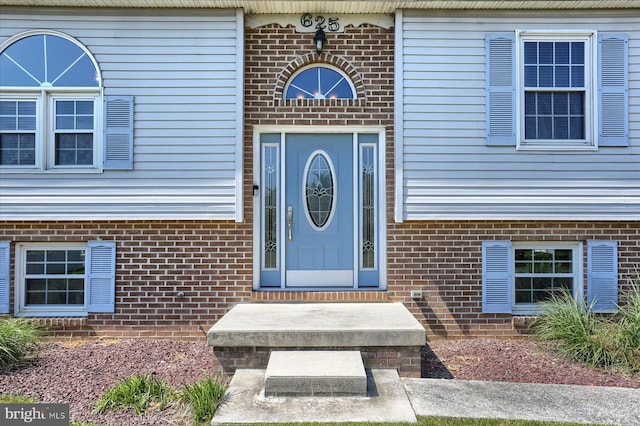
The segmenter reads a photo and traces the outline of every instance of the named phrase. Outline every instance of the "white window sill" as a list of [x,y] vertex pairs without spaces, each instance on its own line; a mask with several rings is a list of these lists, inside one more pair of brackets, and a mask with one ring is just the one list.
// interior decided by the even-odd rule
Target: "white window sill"
[[88,317],[88,312],[84,308],[81,310],[48,310],[28,308],[24,308],[15,314],[16,317]]
[[542,311],[541,307],[536,304],[524,304],[520,305],[514,305],[512,308],[512,316],[536,316],[540,315]]
[[0,167],[0,173],[5,174],[53,174],[90,173],[101,173],[102,170],[94,167],[82,168],[62,168],[50,169],[42,170],[44,169],[26,168],[9,168],[2,166],[4,167]]
[[577,144],[573,145],[562,145],[550,143],[544,144],[520,143],[517,147],[517,151],[534,151],[532,152],[541,151],[597,151],[598,147],[590,144],[588,145],[581,145]]

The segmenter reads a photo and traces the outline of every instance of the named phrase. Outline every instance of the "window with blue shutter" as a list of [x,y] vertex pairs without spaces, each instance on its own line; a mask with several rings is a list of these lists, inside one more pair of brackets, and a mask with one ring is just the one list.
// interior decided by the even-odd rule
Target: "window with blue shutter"
[[587,276],[587,304],[594,303],[593,308],[594,312],[603,313],[612,313],[617,311],[618,295],[618,266],[617,245],[617,241],[598,241],[595,240],[587,242],[588,259]]
[[[628,38],[627,34],[603,33],[596,36],[593,30],[569,32],[533,31],[487,34],[485,38],[486,102],[486,146],[516,146],[520,149],[591,149],[601,147],[625,147],[629,145]],[[516,79],[517,66],[523,67],[519,70],[520,80]],[[597,52],[597,63],[591,60]],[[595,75],[598,87],[592,84]]]
[[134,100],[133,96],[105,96],[104,116],[104,151],[103,168],[106,170],[133,170],[133,147],[134,139],[133,130]]
[[114,241],[89,241],[87,251],[87,274],[86,278],[87,286],[87,312],[106,312],[110,313],[114,312],[115,304],[115,249],[116,245]]
[[613,34],[601,33],[598,37],[598,65],[599,69],[598,82],[598,90],[599,124],[598,128],[599,136],[599,146],[614,146],[625,147],[629,145],[629,133],[628,76],[628,36],[624,34]]
[[486,241],[482,243],[482,313],[511,313],[513,302],[513,258],[512,245],[510,241]]
[[4,241],[0,243],[0,314],[5,314],[10,313],[10,243]]

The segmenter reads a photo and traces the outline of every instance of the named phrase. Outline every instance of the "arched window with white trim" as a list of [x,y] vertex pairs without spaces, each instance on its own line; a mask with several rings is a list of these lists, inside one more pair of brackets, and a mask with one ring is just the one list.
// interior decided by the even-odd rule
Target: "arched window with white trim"
[[301,69],[292,75],[285,87],[284,94],[284,99],[356,99],[356,93],[354,85],[350,78],[339,69],[325,64],[321,65],[315,64]]
[[99,168],[101,151],[100,131],[101,127],[101,77],[97,63],[88,50],[76,40],[64,34],[51,31],[33,31],[12,37],[0,45],[0,170],[11,171]]

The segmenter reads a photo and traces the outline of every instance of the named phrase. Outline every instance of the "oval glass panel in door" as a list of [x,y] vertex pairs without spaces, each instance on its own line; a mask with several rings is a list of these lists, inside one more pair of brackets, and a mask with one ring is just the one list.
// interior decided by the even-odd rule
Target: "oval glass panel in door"
[[331,221],[335,205],[335,195],[336,191],[335,176],[333,165],[327,154],[323,151],[318,150],[313,152],[309,157],[303,175],[303,183],[305,203],[305,213],[314,228],[321,230],[328,226]]

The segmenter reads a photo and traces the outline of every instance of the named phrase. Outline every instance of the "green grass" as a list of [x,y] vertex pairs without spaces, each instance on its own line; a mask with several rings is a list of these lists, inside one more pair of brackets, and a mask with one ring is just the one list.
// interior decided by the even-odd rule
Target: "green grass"
[[633,282],[629,289],[621,294],[621,305],[617,314],[604,316],[593,313],[593,304],[587,305],[583,300],[577,301],[567,292],[552,296],[550,301],[542,303],[542,313],[533,326],[534,333],[542,339],[555,342],[560,353],[569,358],[594,367],[609,368],[621,368],[630,372],[640,371],[640,284]]
[[18,318],[6,318],[0,320],[0,371],[7,371],[24,364],[37,354],[39,347],[41,333],[41,329],[31,321]]
[[226,389],[225,384],[218,380],[208,377],[193,384],[186,384],[182,390],[181,399],[185,404],[191,408],[196,422],[210,421],[214,414],[218,406],[223,399]]
[[[545,422],[526,420],[483,419],[456,418],[448,417],[418,417],[417,426],[577,426],[582,424],[576,423]],[[402,426],[417,425],[413,423],[379,423],[353,422],[351,423],[331,423],[332,426]],[[317,423],[272,423],[270,424],[264,424],[264,426],[317,426]],[[253,424],[256,425],[263,425],[261,424]]]
[[[547,422],[524,420],[483,419],[452,418],[444,417],[419,417],[417,424],[408,423],[331,423],[332,426],[413,426],[417,425],[420,426],[578,426],[583,424],[575,423]],[[270,423],[263,426],[317,426],[317,423]],[[69,426],[101,426],[96,424],[84,422],[76,422],[72,421]],[[202,423],[198,423],[198,425],[208,425],[209,421]]]
[[178,394],[164,382],[151,375],[135,375],[129,378],[126,378],[108,390],[99,400],[96,406],[96,413],[103,413],[109,410],[124,408],[133,408],[137,415],[142,415],[151,408],[155,409],[162,410],[178,400]]
[[37,403],[38,401],[34,398],[26,395],[9,393],[10,394],[0,394],[0,404],[22,404]]

